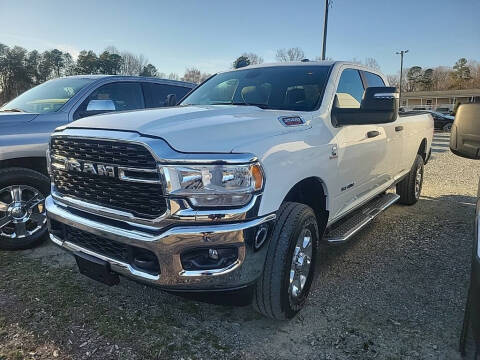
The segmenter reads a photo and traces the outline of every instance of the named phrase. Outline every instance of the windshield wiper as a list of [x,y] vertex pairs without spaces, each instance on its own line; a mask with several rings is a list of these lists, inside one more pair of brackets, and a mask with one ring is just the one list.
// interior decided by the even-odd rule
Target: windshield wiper
[[268,109],[269,107],[267,104],[257,103],[236,102],[235,102],[216,102],[208,105],[231,105],[250,106],[254,106],[258,107],[262,109]]
[[24,112],[23,110],[15,108],[11,108],[13,109],[8,109],[0,110],[0,112]]

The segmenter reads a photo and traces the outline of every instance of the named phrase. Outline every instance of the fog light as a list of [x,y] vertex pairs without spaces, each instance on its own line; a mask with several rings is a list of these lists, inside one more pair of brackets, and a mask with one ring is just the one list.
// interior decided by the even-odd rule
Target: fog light
[[188,271],[221,269],[232,265],[238,258],[238,249],[234,246],[229,248],[203,248],[190,250],[181,254],[181,261],[183,269]]
[[215,249],[209,249],[209,256],[211,259],[218,260],[218,251]]

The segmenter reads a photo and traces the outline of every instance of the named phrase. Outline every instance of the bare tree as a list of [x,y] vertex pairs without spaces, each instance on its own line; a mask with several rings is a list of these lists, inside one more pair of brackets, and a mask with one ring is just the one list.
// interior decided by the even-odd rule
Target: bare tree
[[305,56],[304,52],[301,48],[297,47],[293,47],[295,48],[283,49],[278,49],[276,55],[276,57],[277,61],[282,62],[296,61],[300,61],[305,58]]
[[183,77],[182,78],[183,81],[186,81],[196,83],[200,83],[202,78],[202,75],[200,70],[194,67],[190,68],[187,68]]
[[120,74],[125,75],[139,75],[142,71],[144,67],[148,64],[148,60],[142,55],[135,55],[129,52],[122,52],[121,54],[122,60],[122,64]]
[[368,56],[365,60],[365,66],[366,66],[374,70],[380,71],[380,67],[378,63],[375,58],[369,57]]
[[443,90],[448,89],[449,85],[448,85],[450,78],[449,80],[451,70],[449,68],[442,66],[440,66],[433,69],[432,78],[432,89],[435,90]]
[[387,79],[390,86],[397,87],[398,89],[400,82],[399,75],[397,74],[389,74],[391,75],[387,75]]
[[471,82],[471,87],[474,88],[480,88],[480,63],[477,61],[473,60],[469,60],[468,62],[468,66],[469,66],[472,79]]
[[260,56],[257,54],[251,52],[249,53],[244,53],[241,55],[249,59],[250,65],[261,64],[264,62],[264,59]]
[[168,75],[168,79],[173,80],[180,80],[180,76],[176,73],[171,73]]

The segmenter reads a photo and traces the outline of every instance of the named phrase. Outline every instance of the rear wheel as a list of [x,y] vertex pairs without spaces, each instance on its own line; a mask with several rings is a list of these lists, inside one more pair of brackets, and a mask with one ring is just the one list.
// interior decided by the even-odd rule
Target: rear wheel
[[29,169],[17,168],[0,169],[0,249],[11,250],[25,249],[33,247],[45,239],[47,230],[46,223],[45,198],[49,193],[50,187],[49,179],[45,175]]
[[443,129],[444,132],[451,132],[452,127],[453,123],[448,123],[444,125],[442,129]]
[[313,280],[315,269],[315,261],[319,237],[317,222],[313,210],[304,204],[288,202],[282,205],[278,213],[278,217],[267,252],[267,258],[262,275],[257,283],[253,303],[255,309],[264,315],[273,319],[282,320],[291,318],[303,308]]
[[422,157],[417,154],[415,161],[410,171],[406,177],[402,181],[396,185],[396,191],[400,198],[399,203],[407,205],[412,205],[416,203],[420,197],[423,183],[424,167],[424,162]]

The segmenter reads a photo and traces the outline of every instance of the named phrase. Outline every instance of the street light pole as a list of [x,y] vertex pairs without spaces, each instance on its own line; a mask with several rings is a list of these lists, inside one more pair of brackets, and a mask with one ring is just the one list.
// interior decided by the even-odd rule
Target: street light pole
[[401,100],[402,96],[402,89],[403,71],[403,60],[404,54],[408,53],[409,50],[401,50],[400,52],[397,52],[395,53],[401,56],[400,77],[399,86],[399,107],[402,106]]
[[327,32],[328,14],[329,3],[330,1],[329,0],[325,0],[325,14],[324,21],[323,40],[322,59],[323,60],[325,60],[326,54],[326,46]]

